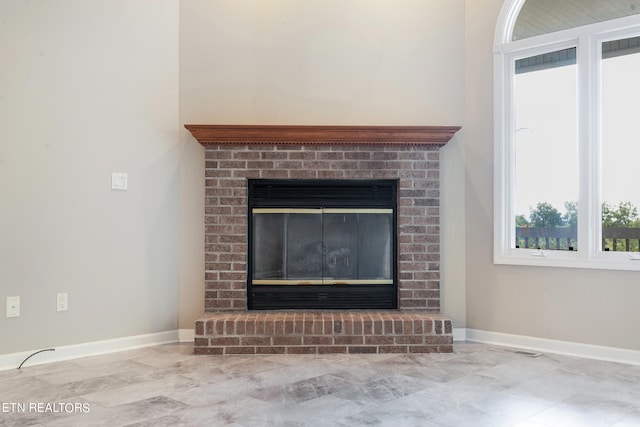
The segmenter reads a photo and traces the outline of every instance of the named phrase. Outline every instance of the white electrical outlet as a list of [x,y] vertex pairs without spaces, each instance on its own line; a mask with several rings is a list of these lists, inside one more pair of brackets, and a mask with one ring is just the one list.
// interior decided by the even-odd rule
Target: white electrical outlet
[[60,312],[64,311],[68,311],[68,294],[66,293],[58,293],[57,296],[57,311]]
[[6,318],[19,317],[20,315],[20,297],[18,296],[6,297]]

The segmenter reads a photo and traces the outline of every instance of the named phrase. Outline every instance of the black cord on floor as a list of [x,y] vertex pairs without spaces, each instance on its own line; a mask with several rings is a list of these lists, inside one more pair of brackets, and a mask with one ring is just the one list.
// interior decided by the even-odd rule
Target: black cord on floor
[[26,361],[35,355],[42,352],[49,351],[55,351],[54,347],[49,349],[44,349],[36,352],[32,354],[22,361],[22,362],[17,369],[20,369]]

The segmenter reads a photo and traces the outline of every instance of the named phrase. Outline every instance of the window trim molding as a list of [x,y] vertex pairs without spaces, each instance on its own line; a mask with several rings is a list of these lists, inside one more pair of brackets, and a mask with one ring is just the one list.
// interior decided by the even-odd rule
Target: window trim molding
[[[601,58],[600,43],[640,32],[640,14],[608,21],[596,23],[515,41],[510,40],[519,13],[526,0],[506,0],[499,15],[494,38],[494,264],[623,270],[640,271],[640,258],[627,252],[605,252],[600,250],[601,232],[600,192],[601,172],[601,159],[600,144],[601,90],[599,81]],[[579,199],[583,207],[578,211],[578,238],[580,250],[572,251],[538,250],[512,247],[511,243],[515,240],[515,226],[512,222],[514,173],[513,169],[515,152],[512,139],[515,132],[512,104],[513,86],[513,64],[516,59],[572,46],[577,46],[578,138],[579,142],[578,167]]]
[[494,46],[497,47],[512,41],[513,31],[519,14],[526,0],[506,0],[503,5],[499,15],[494,36]]

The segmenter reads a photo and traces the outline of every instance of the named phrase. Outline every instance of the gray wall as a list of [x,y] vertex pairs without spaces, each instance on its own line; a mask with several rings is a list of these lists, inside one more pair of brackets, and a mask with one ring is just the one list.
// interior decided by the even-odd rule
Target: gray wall
[[[176,329],[178,310],[178,201],[180,148],[178,134],[178,0],[120,0],[98,1],[70,0],[0,0],[0,219],[0,298],[3,306],[0,321],[0,354],[143,334]],[[21,296],[22,311],[20,318],[4,318],[5,297]],[[128,172],[129,190],[125,192],[111,191],[111,171]],[[56,295],[59,291],[69,293],[69,312],[56,313]]]

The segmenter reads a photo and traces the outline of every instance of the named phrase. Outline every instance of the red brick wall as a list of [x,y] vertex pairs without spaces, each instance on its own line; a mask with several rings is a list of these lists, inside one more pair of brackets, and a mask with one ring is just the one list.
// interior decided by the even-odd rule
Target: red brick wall
[[437,146],[372,146],[350,145],[271,145],[206,146],[205,257],[205,312],[246,310],[247,208],[246,179],[251,178],[304,179],[399,179],[398,245],[399,251],[399,309],[440,312],[439,273],[439,151]]

